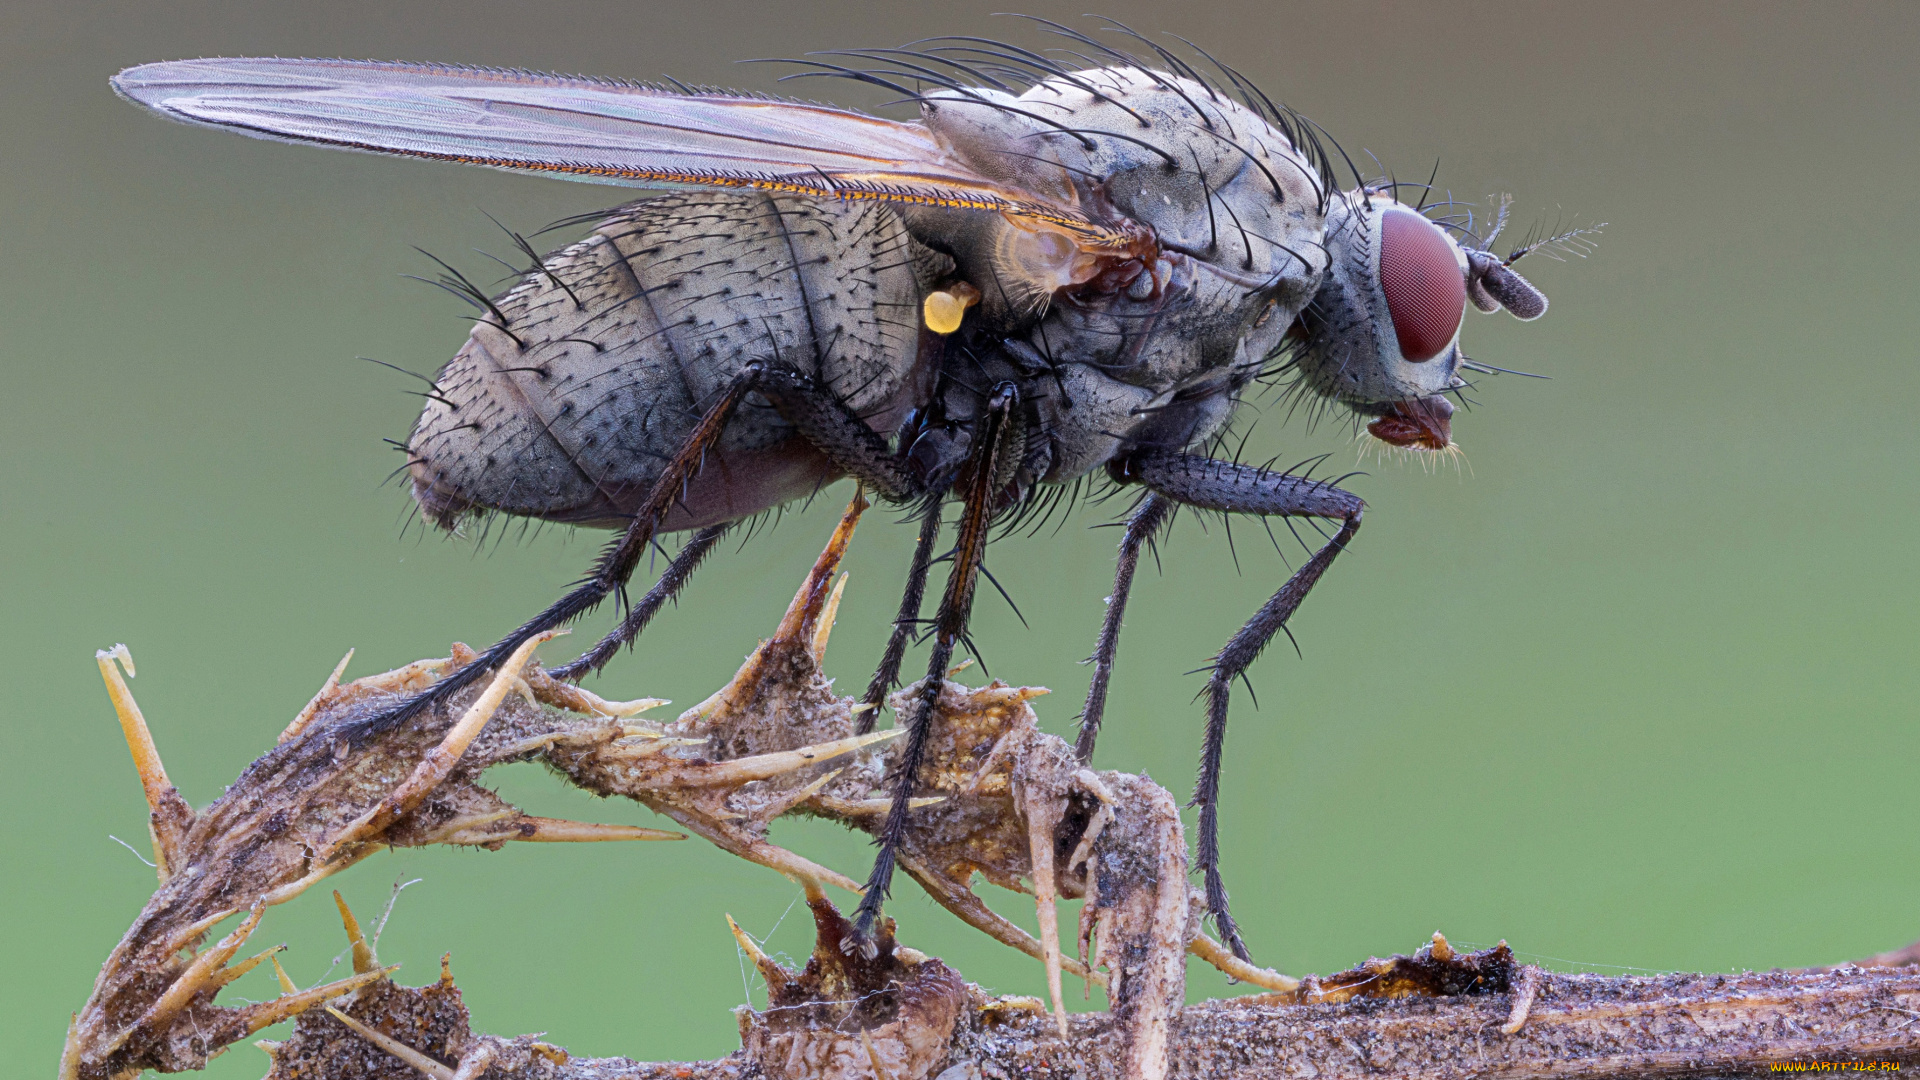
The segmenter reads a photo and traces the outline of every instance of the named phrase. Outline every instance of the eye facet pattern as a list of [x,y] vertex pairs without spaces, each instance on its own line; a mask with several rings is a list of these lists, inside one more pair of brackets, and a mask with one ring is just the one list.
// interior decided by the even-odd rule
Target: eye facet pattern
[[1401,352],[1405,360],[1418,363],[1433,359],[1448,347],[1459,329],[1467,299],[1465,279],[1451,243],[1438,227],[1421,215],[1408,210],[1390,209],[1382,215],[1379,277]]

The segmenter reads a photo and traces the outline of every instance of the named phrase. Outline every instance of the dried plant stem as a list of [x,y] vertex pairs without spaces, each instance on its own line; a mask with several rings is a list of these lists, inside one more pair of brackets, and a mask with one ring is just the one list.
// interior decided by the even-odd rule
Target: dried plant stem
[[[1920,944],[1839,968],[1753,974],[1636,977],[1554,974],[1515,963],[1507,946],[1461,955],[1439,934],[1415,953],[1301,980],[1243,963],[1202,931],[1176,799],[1145,776],[1086,769],[1065,742],[1039,731],[1028,687],[943,685],[900,866],[941,905],[991,937],[1039,959],[1034,997],[991,999],[948,966],[882,935],[875,956],[838,948],[848,929],[822,885],[858,891],[852,879],[769,842],[768,824],[793,811],[874,830],[898,730],[864,733],[859,703],[836,695],[820,667],[846,576],[834,578],[865,501],[856,497],[775,632],[722,689],[671,723],[632,719],[659,701],[609,702],[543,674],[528,643],[487,680],[430,713],[357,746],[331,736],[336,727],[477,659],[471,649],[342,685],[343,663],[272,748],[210,806],[196,813],[170,785],[148,726],[123,678],[134,670],[125,646],[99,653],[99,664],[146,795],[160,887],[111,956],[72,1027],[59,1068],[62,1080],[123,1080],[144,1070],[185,1071],[271,1024],[298,1017],[292,1038],[258,1044],[273,1058],[271,1077],[466,1080],[1107,1080],[1431,1077],[1574,1078],[1761,1075],[1777,1067],[1834,1063],[1920,1064]],[[802,882],[820,939],[803,972],[787,971],[727,921],[769,988],[766,1013],[739,1012],[743,1049],[718,1062],[654,1064],[575,1057],[530,1035],[507,1039],[473,1033],[448,967],[426,988],[395,986],[359,922],[335,893],[356,974],[301,992],[279,969],[278,948],[232,963],[269,908],[393,845],[680,839],[680,833],[527,816],[476,782],[493,763],[541,759],[587,793],[638,800],[726,851]],[[1182,1008],[1187,955],[1270,992]],[[216,1004],[221,989],[265,959],[280,973],[284,996],[241,1009]],[[976,879],[1034,894],[1038,937],[990,910],[972,890]],[[1063,974],[1103,986],[1110,1011],[1070,1017],[1064,1010]],[[1083,899],[1077,935],[1063,933],[1054,902]],[[216,924],[239,914],[239,925],[209,945]]]

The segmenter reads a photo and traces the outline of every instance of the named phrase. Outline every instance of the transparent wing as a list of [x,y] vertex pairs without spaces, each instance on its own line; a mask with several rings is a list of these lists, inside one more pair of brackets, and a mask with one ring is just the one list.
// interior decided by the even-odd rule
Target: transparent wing
[[464,163],[585,181],[641,187],[748,187],[818,195],[999,211],[1059,224],[1095,245],[1125,239],[1091,223],[1078,211],[996,184],[953,159],[923,126],[871,117],[818,105],[715,93],[680,94],[645,85],[508,70],[425,64],[274,58],[219,58],[148,64],[127,69],[111,80],[115,92],[168,118],[274,140]]

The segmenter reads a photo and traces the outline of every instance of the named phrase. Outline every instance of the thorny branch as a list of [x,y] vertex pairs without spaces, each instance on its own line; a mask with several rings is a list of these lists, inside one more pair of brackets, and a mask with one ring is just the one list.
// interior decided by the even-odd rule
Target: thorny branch
[[[824,888],[859,891],[853,880],[768,841],[768,825],[781,814],[809,814],[871,831],[883,813],[893,731],[859,734],[859,704],[835,693],[819,668],[845,579],[833,580],[865,501],[857,496],[777,628],[725,688],[669,724],[637,719],[658,701],[610,702],[544,674],[525,645],[481,687],[356,747],[332,732],[475,659],[471,649],[341,685],[345,660],[270,749],[209,807],[195,812],[169,783],[149,730],[122,677],[134,669],[124,645],[98,657],[147,797],[159,888],[108,959],[66,1038],[61,1080],[105,1080],[192,1069],[267,1026],[297,1017],[291,1038],[268,1044],[272,1079],[358,1077],[448,1080],[748,1080],[978,1080],[982,1078],[1396,1076],[1601,1077],[1758,1074],[1777,1061],[1920,1062],[1920,946],[1840,967],[1799,972],[1623,978],[1558,974],[1516,964],[1505,945],[1462,956],[1438,934],[1418,951],[1322,978],[1293,979],[1240,962],[1202,931],[1175,799],[1144,776],[1082,768],[1065,742],[1039,731],[1029,703],[1041,690],[946,683],[902,867],[943,906],[995,939],[1041,960],[1049,998],[991,998],[943,963],[895,942],[888,926],[873,958],[839,949],[848,928]],[[819,936],[803,972],[786,970],[733,928],[770,989],[766,1011],[737,1010],[743,1049],[720,1061],[687,1064],[577,1058],[530,1035],[511,1039],[474,1033],[448,968],[428,987],[398,986],[337,892],[355,974],[305,991],[296,990],[271,950],[232,962],[268,911],[387,846],[685,839],[676,832],[545,819],[525,814],[477,784],[492,764],[542,759],[588,792],[637,800],[721,848],[803,883]],[[1268,992],[1182,1008],[1187,952]],[[974,876],[1035,897],[1038,938],[989,909],[970,889]],[[263,961],[274,964],[284,995],[239,1009],[215,1004],[220,989]],[[1070,1018],[1062,1007],[1063,973],[1103,986],[1110,1011]],[[1056,898],[1085,898],[1071,956],[1063,955]]]

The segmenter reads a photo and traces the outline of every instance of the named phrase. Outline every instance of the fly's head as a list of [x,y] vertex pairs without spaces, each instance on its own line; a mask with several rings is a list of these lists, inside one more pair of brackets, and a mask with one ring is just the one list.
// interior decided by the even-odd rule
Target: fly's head
[[[1504,309],[1526,322],[1545,314],[1548,299],[1509,266],[1538,245],[1525,246],[1502,260],[1486,249],[1492,239],[1462,243],[1442,224],[1380,190],[1363,188],[1334,198],[1327,213],[1325,243],[1331,262],[1320,287],[1295,328],[1297,355],[1293,363],[1301,388],[1345,405],[1369,421],[1367,433],[1391,446],[1428,451],[1446,451],[1452,444],[1450,420],[1455,408],[1446,396],[1466,386],[1460,369],[1473,366],[1460,349],[1459,336],[1468,303],[1485,313]],[[1582,231],[1554,238],[1554,242],[1578,244]]]

